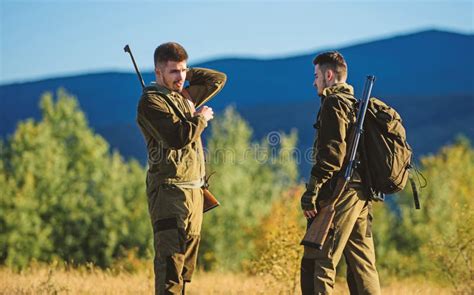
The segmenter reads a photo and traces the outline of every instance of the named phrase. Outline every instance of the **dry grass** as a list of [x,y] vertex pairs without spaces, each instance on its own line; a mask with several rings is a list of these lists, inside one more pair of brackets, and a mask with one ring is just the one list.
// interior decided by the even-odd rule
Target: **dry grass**
[[[34,266],[20,273],[15,272],[7,268],[0,268],[0,294],[153,294],[153,281],[152,270],[148,268],[143,269],[136,273],[121,272],[116,270],[101,270],[92,266],[72,269],[66,267],[48,266]],[[276,283],[269,289],[263,278],[255,276],[251,277],[243,274],[225,274],[200,272],[196,275],[192,284],[187,285],[188,294],[284,294]],[[409,282],[405,281],[391,284],[383,287],[382,294],[435,294],[439,295],[446,294],[451,294],[451,290],[447,288],[441,288],[427,282]],[[338,282],[335,294],[348,294],[348,290],[343,282]]]
[[115,274],[111,271],[105,271],[92,267],[80,269],[58,269],[54,267],[34,267],[20,273],[16,273],[9,269],[3,267],[0,271],[0,294],[150,294],[152,289],[152,272],[143,272],[132,274],[124,272]]

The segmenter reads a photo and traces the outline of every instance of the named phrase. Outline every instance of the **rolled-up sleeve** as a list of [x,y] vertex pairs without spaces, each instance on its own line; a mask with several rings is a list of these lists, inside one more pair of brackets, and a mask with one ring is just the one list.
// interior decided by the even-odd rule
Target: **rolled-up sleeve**
[[189,86],[186,88],[190,95],[194,101],[196,108],[200,107],[211,99],[222,90],[227,80],[227,78],[224,73],[213,70],[202,68],[191,68],[187,75],[187,79],[189,82]]

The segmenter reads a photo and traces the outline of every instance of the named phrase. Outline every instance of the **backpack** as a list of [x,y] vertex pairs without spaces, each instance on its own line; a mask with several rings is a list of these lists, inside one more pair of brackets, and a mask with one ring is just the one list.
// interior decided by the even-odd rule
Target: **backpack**
[[375,98],[370,98],[364,123],[364,132],[362,138],[362,149],[361,153],[366,175],[367,185],[373,195],[388,194],[392,194],[401,191],[405,187],[409,177],[409,171],[412,166],[412,150],[406,140],[406,132],[400,116],[397,111],[380,100]]

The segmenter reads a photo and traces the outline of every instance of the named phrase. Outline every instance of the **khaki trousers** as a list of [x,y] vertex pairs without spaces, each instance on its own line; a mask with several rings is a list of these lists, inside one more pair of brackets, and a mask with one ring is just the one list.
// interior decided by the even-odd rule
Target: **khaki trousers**
[[331,294],[334,287],[336,272],[336,267],[343,254],[347,263],[348,284],[351,294],[380,294],[379,278],[375,264],[375,253],[371,227],[372,218],[371,201],[367,201],[362,191],[350,187],[342,195],[336,204],[333,226],[321,251],[310,247],[304,247],[304,253],[301,265],[301,287],[303,295],[310,294]]
[[155,284],[155,294],[180,294],[184,286],[184,282],[190,282],[196,265],[203,214],[203,197],[201,188],[191,189],[186,189],[178,187],[174,185],[160,185],[156,191],[149,194],[148,200],[149,204],[149,211],[153,227],[155,256],[154,262]]

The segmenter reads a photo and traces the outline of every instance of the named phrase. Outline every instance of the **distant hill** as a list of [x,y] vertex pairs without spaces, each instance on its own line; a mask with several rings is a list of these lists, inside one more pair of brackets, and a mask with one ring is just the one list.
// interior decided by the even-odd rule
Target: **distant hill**
[[[435,30],[429,30],[355,45],[338,49],[344,54],[349,65],[349,81],[356,89],[356,95],[360,95],[366,74],[373,74],[378,77],[373,93],[398,109],[407,124],[409,139],[418,155],[434,152],[461,132],[474,140],[474,77],[473,73],[474,63],[474,36]],[[219,59],[195,65],[224,71],[228,76],[227,86],[210,105],[218,110],[232,104],[250,122],[258,139],[273,130],[298,130],[300,142],[299,147],[305,149],[311,145],[314,131],[311,127],[320,103],[312,86],[313,78],[312,60],[317,52],[304,55],[275,59],[249,59],[233,58]],[[0,136],[4,137],[13,132],[18,121],[30,117],[39,118],[38,101],[44,91],[54,91],[61,86],[78,97],[81,107],[86,113],[92,127],[103,136],[126,157],[134,157],[144,161],[145,153],[143,142],[135,123],[136,104],[141,90],[133,70],[129,73],[99,73],[57,78],[24,83],[17,83],[0,86]],[[145,81],[150,82],[155,78],[152,72],[144,73]],[[146,57],[135,57],[140,61]]]

